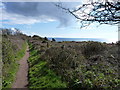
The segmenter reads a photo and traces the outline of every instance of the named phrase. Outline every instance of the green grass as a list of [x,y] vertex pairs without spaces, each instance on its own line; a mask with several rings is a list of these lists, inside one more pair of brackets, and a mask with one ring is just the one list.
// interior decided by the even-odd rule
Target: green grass
[[[56,75],[51,69],[50,70],[46,61],[40,59],[40,55],[36,53],[38,52],[37,51],[32,49],[30,53],[29,63],[30,67],[29,72],[29,88],[63,88],[67,87],[67,84],[61,80],[61,77]],[[31,44],[30,46],[30,50],[32,48]]]
[[[7,57],[8,58],[3,58],[4,60],[3,70],[4,74],[3,77],[2,88],[11,88],[12,84],[15,79],[16,73],[18,70],[19,65],[18,64],[18,60],[19,60],[24,56],[27,45],[26,41],[22,46],[22,49],[16,53],[16,51],[15,53],[11,46],[10,47],[8,46],[7,49],[6,53]],[[7,41],[7,43],[6,41],[7,45],[8,45],[12,44],[11,45],[13,44],[11,43]],[[5,52],[4,50],[3,52]],[[8,62],[9,60],[9,64]]]
[[16,60],[20,60],[25,54],[26,49],[28,45],[27,46],[27,42],[25,42],[24,44],[23,42],[22,49],[18,52],[17,52],[16,56]]

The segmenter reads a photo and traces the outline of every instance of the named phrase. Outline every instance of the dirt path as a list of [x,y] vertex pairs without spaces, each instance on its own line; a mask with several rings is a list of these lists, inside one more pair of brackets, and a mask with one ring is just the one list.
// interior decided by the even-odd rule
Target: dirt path
[[12,88],[27,88],[28,82],[28,62],[27,61],[29,57],[29,49],[28,46],[26,52],[24,56],[19,62],[20,66],[19,65],[19,69],[16,75],[16,79],[13,84]]

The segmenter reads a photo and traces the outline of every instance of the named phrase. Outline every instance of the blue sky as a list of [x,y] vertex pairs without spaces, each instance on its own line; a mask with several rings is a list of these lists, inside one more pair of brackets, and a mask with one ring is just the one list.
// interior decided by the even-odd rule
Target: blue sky
[[[14,3],[10,2],[8,3],[3,3],[0,5],[0,9],[2,9],[2,27],[9,28],[17,28],[21,30],[24,33],[28,35],[35,35],[33,34],[39,35],[43,37],[57,37],[76,38],[102,38],[108,41],[109,42],[116,42],[118,39],[118,26],[104,25],[97,26],[99,25],[95,23],[86,28],[80,29],[80,24],[73,16],[69,14],[64,12],[63,10],[59,9],[51,3],[50,2],[42,3],[41,2],[37,3],[33,2],[29,3],[28,2],[24,3],[22,2]],[[71,2],[73,3],[67,3],[63,4],[63,6],[72,8],[77,6],[81,4],[82,3],[75,3]]]

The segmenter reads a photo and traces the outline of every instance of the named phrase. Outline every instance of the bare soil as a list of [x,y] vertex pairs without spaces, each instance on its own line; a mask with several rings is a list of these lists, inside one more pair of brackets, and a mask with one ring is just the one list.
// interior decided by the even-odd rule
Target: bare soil
[[28,62],[27,61],[29,57],[29,48],[27,47],[24,57],[19,61],[20,66],[19,64],[19,69],[16,75],[16,78],[13,84],[12,88],[27,88],[28,84]]

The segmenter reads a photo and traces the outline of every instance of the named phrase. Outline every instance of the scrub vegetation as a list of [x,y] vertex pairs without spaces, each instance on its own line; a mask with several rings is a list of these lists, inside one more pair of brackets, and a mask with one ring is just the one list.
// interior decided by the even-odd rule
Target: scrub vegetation
[[58,42],[54,40],[51,41],[46,38],[47,37],[43,38],[39,36],[35,35],[31,37],[32,36],[28,36],[21,34],[17,35],[3,35],[3,39],[2,43],[3,47],[2,46],[3,64],[3,88],[7,88],[12,86],[11,85],[15,77],[15,74],[18,68],[18,60],[20,60],[23,56],[27,45],[26,41],[28,42],[29,48],[30,56],[28,61],[29,65],[28,79],[29,83],[28,88],[44,88],[49,90],[51,88],[72,88],[87,89],[87,90],[92,89],[96,89],[109,90],[107,89],[114,90],[119,90],[120,84],[120,74],[119,76],[120,70],[119,72],[120,64],[120,57],[119,59],[120,50],[119,48],[120,42],[114,43],[105,43],[90,41],[85,41],[79,42],[71,41],[73,42],[68,41]]
[[[50,41],[46,39],[42,38],[38,36],[32,36],[34,37],[29,37],[29,43],[30,43],[32,47],[31,49],[32,53],[33,53],[29,60],[30,65],[30,69],[29,73],[30,75],[29,79],[31,83],[30,82],[30,87],[35,88],[35,87],[46,88],[52,87],[53,88],[59,88],[58,84],[56,85],[55,83],[55,87],[51,85],[50,87],[50,84],[52,81],[50,77],[49,76],[53,76],[51,75],[49,75],[51,70],[57,75],[61,77],[59,78],[67,85],[62,84],[64,85],[60,87],[62,88],[65,86],[68,86],[65,88],[79,88],[84,89],[82,88],[89,89],[118,89],[120,85],[119,68],[119,51],[120,53],[118,46],[119,46],[119,42],[115,43],[112,43],[108,44],[104,42],[105,43],[91,41],[83,42],[60,42]],[[43,78],[44,75],[44,77],[48,76],[48,77],[49,78]],[[47,65],[47,69],[46,67]]]

